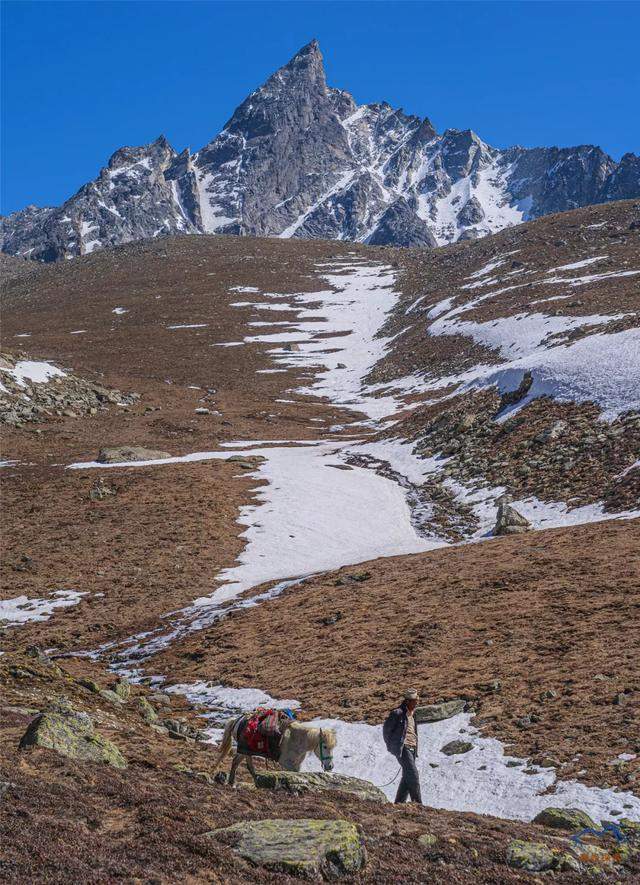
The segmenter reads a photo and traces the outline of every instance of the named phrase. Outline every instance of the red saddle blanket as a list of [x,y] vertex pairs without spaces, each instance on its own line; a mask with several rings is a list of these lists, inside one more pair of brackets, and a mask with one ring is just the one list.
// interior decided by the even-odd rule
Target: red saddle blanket
[[270,755],[273,742],[270,742],[270,737],[274,736],[273,732],[269,733],[271,730],[265,727],[265,720],[269,717],[270,711],[262,711],[253,715],[247,722],[241,734],[241,738],[247,746],[249,750],[255,753]]

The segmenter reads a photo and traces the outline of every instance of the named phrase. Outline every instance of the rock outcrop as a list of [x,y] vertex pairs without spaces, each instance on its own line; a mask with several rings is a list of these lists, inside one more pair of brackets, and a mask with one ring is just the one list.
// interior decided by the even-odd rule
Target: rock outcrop
[[19,428],[26,424],[38,423],[62,417],[76,418],[96,415],[106,410],[113,404],[130,405],[140,399],[137,393],[126,394],[61,370],[49,363],[34,361],[26,357],[4,352],[0,357],[0,423]]
[[370,782],[359,778],[337,774],[323,773],[278,771],[258,774],[255,784],[260,788],[284,791],[294,794],[312,793],[325,791],[347,793],[364,800],[383,803],[387,801],[385,794],[380,789]]
[[121,769],[127,767],[127,762],[116,745],[95,731],[92,719],[87,713],[75,710],[65,699],[61,698],[54,702],[31,722],[19,744],[20,749],[39,747],[51,749],[69,758],[102,763]]
[[139,462],[150,460],[162,460],[172,457],[170,453],[164,451],[148,449],[142,446],[128,445],[129,446],[109,447],[102,448],[96,460],[100,463]]
[[545,845],[541,843],[526,842],[521,840],[513,840],[508,847],[506,858],[509,866],[525,870],[529,872],[539,872],[551,869],[555,863],[555,856],[553,851]]
[[343,820],[328,820],[298,819],[294,820],[268,819],[257,821],[244,821],[213,832],[215,838],[229,845],[241,856],[256,865],[280,873],[308,878],[334,879],[347,875],[352,875],[365,868],[366,854],[362,835],[356,824]]
[[550,828],[571,831],[576,831],[587,828],[595,828],[597,825],[587,813],[579,809],[571,808],[565,808],[547,807],[535,817],[533,822]]
[[464,711],[466,706],[466,702],[460,698],[431,705],[418,706],[415,711],[415,716],[417,724],[424,723],[435,722],[448,719]]
[[449,742],[441,748],[441,752],[447,756],[464,754],[472,750],[474,745],[470,742],[461,740],[454,740]]
[[498,536],[514,534],[519,534],[528,531],[531,527],[530,522],[523,516],[504,498],[499,499],[495,526],[493,532],[494,535]]

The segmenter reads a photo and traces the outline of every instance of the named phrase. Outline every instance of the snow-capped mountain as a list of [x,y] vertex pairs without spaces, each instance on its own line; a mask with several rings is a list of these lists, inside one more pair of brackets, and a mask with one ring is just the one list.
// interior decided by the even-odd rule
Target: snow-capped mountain
[[640,157],[627,153],[618,164],[598,147],[493,149],[471,131],[448,130],[439,136],[428,118],[420,119],[383,103],[358,106],[350,94],[327,86],[319,45],[313,40],[240,105],[219,135],[194,155],[176,152],[163,136],[146,146],[119,149],[94,181],[86,184],[59,208],[29,207],[2,220],[1,248],[4,252],[49,261],[85,254],[99,248],[155,236],[180,233],[209,233],[351,240],[381,245],[430,246],[479,237],[533,218],[594,203],[640,196]]

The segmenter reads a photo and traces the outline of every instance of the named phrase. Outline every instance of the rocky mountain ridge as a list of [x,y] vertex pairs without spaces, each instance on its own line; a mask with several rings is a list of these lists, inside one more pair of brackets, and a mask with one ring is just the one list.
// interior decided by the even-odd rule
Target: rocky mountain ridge
[[590,204],[640,196],[640,157],[628,153],[618,163],[596,146],[494,149],[472,132],[449,129],[439,136],[429,119],[410,115],[385,103],[358,105],[349,93],[327,86],[320,48],[313,40],[255,91],[236,110],[220,134],[197,153],[175,151],[164,136],[145,146],[120,148],[92,182],[86,184],[59,208],[29,206],[3,220],[0,244],[3,252],[45,261],[71,258],[113,245],[170,234],[203,233],[351,240],[379,245],[432,246],[483,236],[529,219]]

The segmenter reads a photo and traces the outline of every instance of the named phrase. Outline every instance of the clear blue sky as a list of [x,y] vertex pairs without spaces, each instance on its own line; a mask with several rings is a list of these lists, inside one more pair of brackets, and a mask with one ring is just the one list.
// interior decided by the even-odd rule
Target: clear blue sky
[[125,144],[143,144],[164,133],[176,149],[201,147],[219,131],[240,101],[314,36],[323,49],[329,84],[349,90],[359,102],[386,100],[412,113],[429,116],[437,129],[470,127],[493,146],[599,144],[617,159],[623,152],[640,150],[640,81],[637,43],[640,32],[640,5],[636,2],[374,2],[199,2],[171,0],[164,2],[33,2],[3,2],[3,57],[2,146],[3,212],[11,212],[28,204],[57,205],[98,172],[113,151]]

